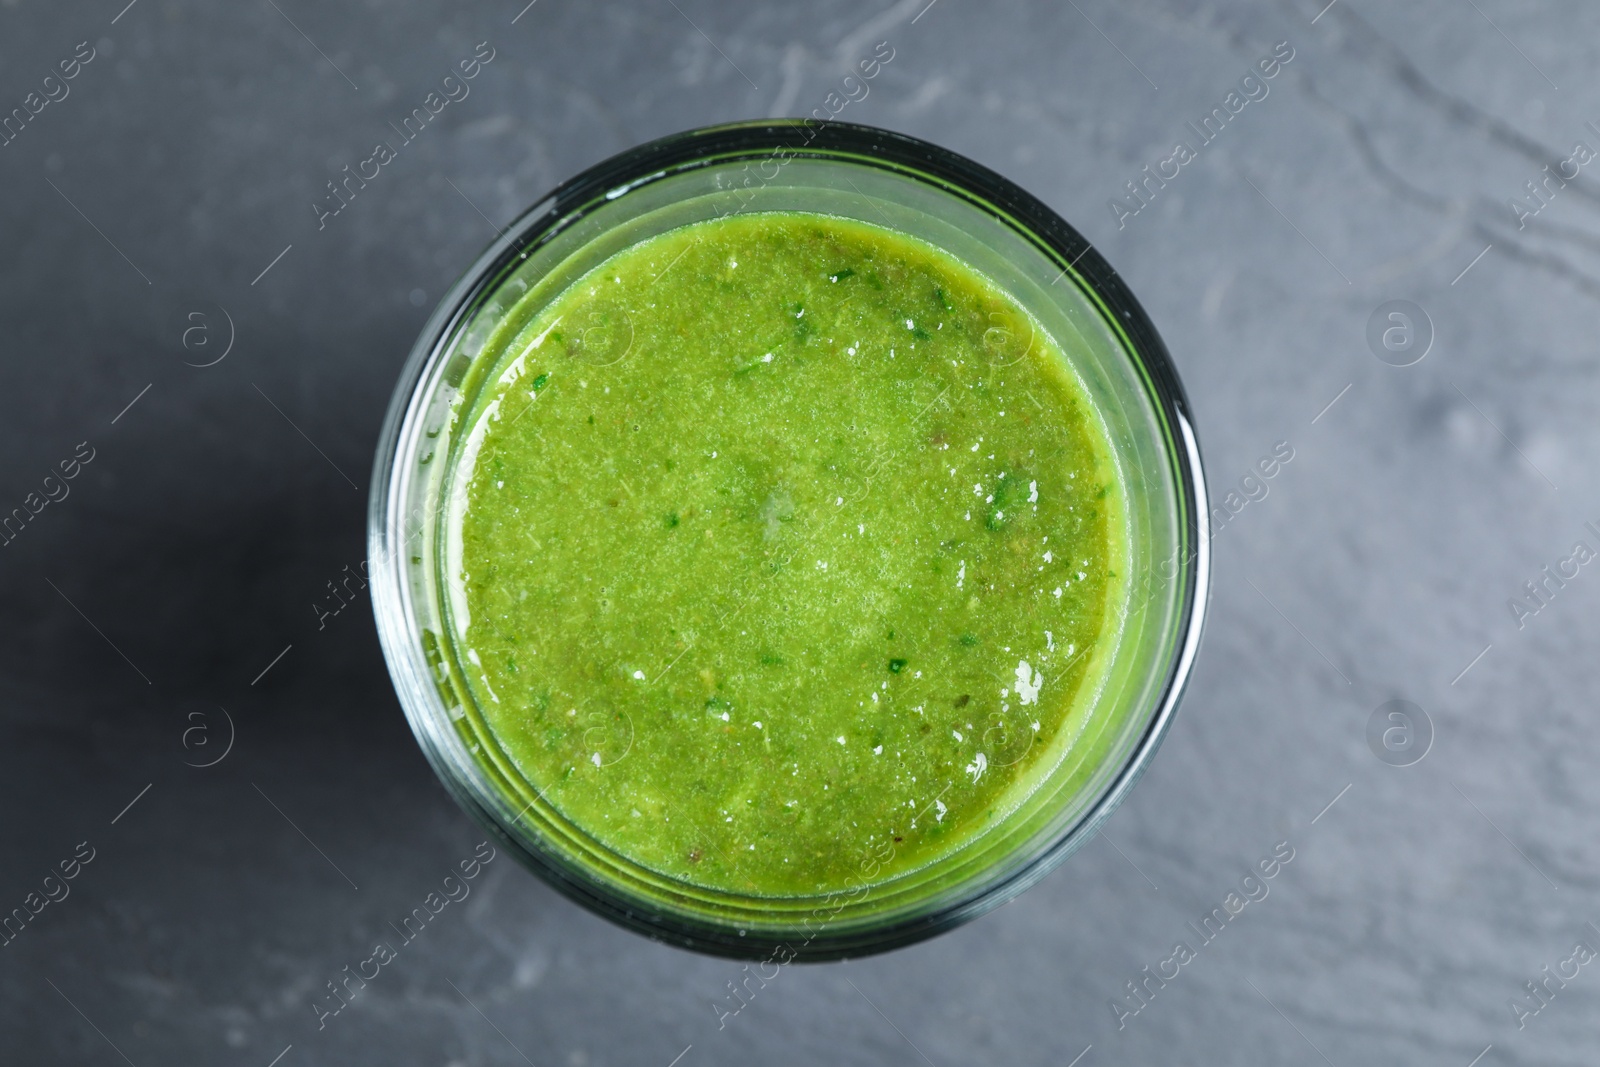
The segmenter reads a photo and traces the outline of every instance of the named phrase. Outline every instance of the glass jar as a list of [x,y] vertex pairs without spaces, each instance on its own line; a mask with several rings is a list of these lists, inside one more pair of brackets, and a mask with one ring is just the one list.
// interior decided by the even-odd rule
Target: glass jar
[[[1093,836],[1141,774],[1171,722],[1200,640],[1210,575],[1203,473],[1183,391],[1154,327],[1119,277],[1076,231],[1037,199],[977,163],[908,136],[860,126],[771,120],[694,130],[636,147],[571,179],[509,226],[446,295],[423,329],[400,376],[378,446],[369,515],[370,571],[379,636],[398,695],[423,751],[456,800],[515,856],[563,893],[614,921],[665,941],[709,953],[782,962],[861,955],[925,938],[996,907],[1042,877]],[[610,849],[562,814],[503,754],[469,694],[446,631],[452,572],[447,525],[466,433],[458,417],[489,379],[479,364],[487,336],[506,311],[531,291],[548,299],[622,248],[682,225],[750,211],[809,211],[883,225],[941,247],[1001,286],[1054,338],[1100,413],[1125,493],[1129,574],[1120,595],[1121,636],[1104,654],[1099,695],[1081,736],[999,822],[928,865],[881,878],[871,857],[863,858],[858,886],[814,896],[773,897],[710,889],[655,872]]]

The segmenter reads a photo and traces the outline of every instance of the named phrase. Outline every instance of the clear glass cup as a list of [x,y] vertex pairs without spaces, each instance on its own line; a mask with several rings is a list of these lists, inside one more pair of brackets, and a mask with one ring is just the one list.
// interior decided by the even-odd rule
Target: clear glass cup
[[[369,514],[369,560],[378,633],[400,701],[425,755],[458,802],[526,865],[572,899],[623,925],[677,945],[717,954],[782,962],[861,955],[924,939],[996,907],[1034,883],[1092,837],[1142,773],[1171,722],[1198,646],[1210,582],[1204,478],[1186,399],[1156,330],[1119,277],[1076,231],[1036,198],[972,161],[905,135],[853,125],[773,120],[693,130],[637,147],[574,177],[521,216],[472,265],[430,316],[400,376],[378,445]],[[1004,820],[931,864],[882,879],[872,856],[862,858],[860,884],[847,891],[804,897],[754,896],[705,888],[667,877],[609,849],[557,810],[505,758],[468,695],[443,627],[451,577],[445,522],[464,433],[454,417],[485,384],[482,345],[501,313],[531,290],[550,298],[621,248],[678,226],[743,211],[803,210],[886,225],[944,248],[1006,289],[1056,341],[1089,392],[1109,433],[1125,493],[1131,570],[1123,593],[1121,638],[1104,660],[1100,698],[1084,735]]]

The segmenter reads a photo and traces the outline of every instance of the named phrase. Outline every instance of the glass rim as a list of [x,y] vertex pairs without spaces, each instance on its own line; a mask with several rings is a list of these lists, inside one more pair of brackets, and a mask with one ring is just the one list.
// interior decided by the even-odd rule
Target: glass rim
[[[601,161],[559,185],[504,228],[445,294],[419,333],[399,376],[379,437],[368,507],[368,554],[378,635],[396,694],[428,763],[459,805],[534,872],[564,895],[619,924],[656,939],[709,954],[755,960],[789,945],[792,959],[827,960],[887,950],[930,937],[1003,904],[1045,876],[1094,835],[1141,777],[1168,730],[1198,651],[1209,597],[1210,545],[1205,478],[1186,394],[1153,323],[1118,274],[1081,234],[1043,202],[999,174],[954,152],[904,134],[862,125],[797,119],[752,121],[697,128],[653,140]],[[1119,339],[1117,347],[1134,365],[1164,432],[1164,450],[1173,478],[1181,561],[1169,579],[1181,582],[1174,605],[1175,639],[1154,709],[1120,765],[1072,822],[1011,873],[931,912],[892,919],[881,926],[814,936],[794,951],[794,938],[769,930],[744,931],[629,901],[625,890],[597,876],[584,879],[526,846],[445,758],[415,691],[434,689],[407,625],[416,619],[405,569],[405,464],[398,462],[420,427],[420,388],[451,351],[461,329],[514,265],[595,207],[654,181],[731,160],[783,157],[875,166],[935,186],[989,214],[1015,233],[1076,281]],[[1138,593],[1138,575],[1129,575],[1129,599]]]

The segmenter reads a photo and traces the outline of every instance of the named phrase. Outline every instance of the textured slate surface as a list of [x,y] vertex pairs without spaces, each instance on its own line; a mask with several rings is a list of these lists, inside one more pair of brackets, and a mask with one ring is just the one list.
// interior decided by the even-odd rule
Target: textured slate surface
[[[1047,1063],[1116,1064],[1418,1063],[1589,1063],[1600,1013],[1600,974],[1585,966],[1536,1014],[1523,986],[1599,939],[1594,643],[1599,579],[1586,566],[1520,627],[1506,603],[1599,521],[1594,321],[1600,285],[1600,190],[1585,169],[1522,227],[1506,201],[1583,143],[1600,148],[1596,13],[1580,3],[1375,4],[1162,2],[710,3],[519,4],[240,2],[0,3],[0,106],[14,108],[83,40],[95,56],[0,154],[0,511],[22,504],[85,441],[94,458],[0,553],[0,909],[18,907],[85,840],[95,857],[0,955],[0,1061],[77,1064],[308,1064],[566,1065],[728,1063]],[[844,117],[935,139],[1020,181],[1084,230],[1125,275],[1168,340],[1196,407],[1209,473],[1222,492],[1282,440],[1295,458],[1217,534],[1212,620],[1187,702],[1153,769],[1100,839],[1011,906],[935,942],[850,964],[787,969],[720,1029],[714,1003],[740,967],[655,945],[596,920],[499,860],[323,1031],[308,1005],[480,840],[425,767],[395,703],[364,603],[318,623],[314,602],[360,557],[374,436],[399,363],[433,302],[494,231],[563,177],[641,140],[710,121],[811,111],[880,39],[896,58]],[[474,86],[320,233],[308,204],[482,40],[496,53]],[[1295,50],[1284,70],[1121,229],[1106,201],[1152,166],[1280,40]],[[1426,308],[1436,334],[1425,360],[1403,369],[1377,360],[1365,336],[1374,309],[1399,298]],[[1420,763],[1390,767],[1368,747],[1368,719],[1396,697],[1425,708],[1436,736]],[[1295,857],[1209,945],[1189,929],[1282,841]],[[1183,940],[1196,954],[1121,1030],[1109,1002]]]

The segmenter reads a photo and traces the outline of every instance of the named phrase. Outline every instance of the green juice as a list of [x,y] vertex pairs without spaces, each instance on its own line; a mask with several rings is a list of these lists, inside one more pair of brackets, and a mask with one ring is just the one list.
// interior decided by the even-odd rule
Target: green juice
[[1098,690],[1127,605],[1128,533],[1121,481],[1103,423],[1065,355],[1011,296],[950,254],[894,230],[817,213],[767,212],[695,223],[640,241],[607,259],[554,298],[531,293],[505,312],[477,360],[486,385],[464,412],[446,519],[447,642],[484,729],[476,756],[521,779],[592,841],[668,879],[703,889],[779,899],[833,893],[862,884],[862,855],[876,855],[871,880],[884,881],[947,857],[998,824],[1057,767],[1093,765],[1111,736]]

